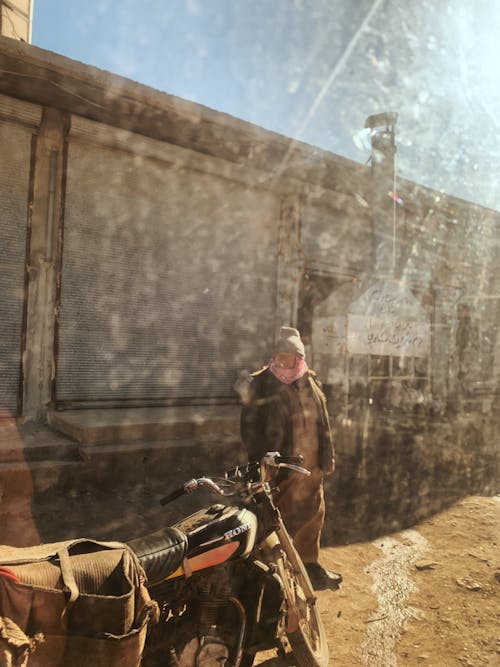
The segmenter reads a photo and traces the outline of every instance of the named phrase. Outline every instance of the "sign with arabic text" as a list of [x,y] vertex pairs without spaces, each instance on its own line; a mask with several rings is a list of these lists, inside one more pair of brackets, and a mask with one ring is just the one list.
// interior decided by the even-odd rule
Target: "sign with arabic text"
[[420,322],[399,318],[393,315],[385,317],[353,314],[348,315],[348,327],[347,344],[349,353],[361,354],[385,355],[423,357],[428,356],[430,352],[430,325],[425,322]]

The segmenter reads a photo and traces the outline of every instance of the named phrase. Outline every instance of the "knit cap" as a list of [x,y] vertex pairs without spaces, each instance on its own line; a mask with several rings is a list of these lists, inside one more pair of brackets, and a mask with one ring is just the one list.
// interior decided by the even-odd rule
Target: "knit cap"
[[274,348],[275,352],[285,352],[294,354],[301,359],[305,359],[305,349],[298,330],[294,328],[286,326],[282,326],[280,330],[279,337]]

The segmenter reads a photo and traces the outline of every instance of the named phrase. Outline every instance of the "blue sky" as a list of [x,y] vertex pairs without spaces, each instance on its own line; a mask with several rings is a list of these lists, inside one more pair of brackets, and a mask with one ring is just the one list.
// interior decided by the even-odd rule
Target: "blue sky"
[[392,0],[130,0],[35,0],[32,43],[254,123],[364,163],[370,154],[364,124],[367,115],[382,111],[397,111],[398,170],[402,176],[500,210],[495,174],[500,171],[500,94],[497,83],[497,64],[500,59],[500,4],[494,0],[421,0],[417,2]]

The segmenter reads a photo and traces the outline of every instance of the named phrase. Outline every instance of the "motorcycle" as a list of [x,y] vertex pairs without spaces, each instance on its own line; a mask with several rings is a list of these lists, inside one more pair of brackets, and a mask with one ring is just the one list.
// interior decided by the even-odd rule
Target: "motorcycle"
[[206,486],[222,499],[230,499],[231,504],[217,503],[199,511],[173,525],[127,543],[138,556],[146,573],[149,592],[160,608],[160,621],[149,630],[143,655],[143,667],[251,667],[258,652],[275,648],[283,657],[292,652],[296,667],[327,667],[329,658],[326,637],[311,582],[273,501],[280,471],[286,468],[309,476],[310,472],[300,466],[303,457],[282,457],[279,452],[268,452],[262,460],[231,469],[221,479],[204,477],[190,480],[160,501],[163,505]]

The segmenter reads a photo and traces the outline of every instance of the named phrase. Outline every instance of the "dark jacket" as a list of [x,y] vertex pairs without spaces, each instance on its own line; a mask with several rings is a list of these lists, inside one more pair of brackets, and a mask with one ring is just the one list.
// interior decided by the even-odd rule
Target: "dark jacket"
[[[241,419],[241,436],[248,453],[249,460],[258,460],[268,451],[278,451],[284,455],[290,455],[293,451],[292,417],[288,386],[282,383],[266,368],[252,374],[248,392],[242,408]],[[313,371],[309,370],[305,376],[296,382],[306,382],[318,407],[318,441],[319,449],[318,456],[320,469],[326,475],[334,470],[334,451],[332,437],[325,396],[320,382]]]

